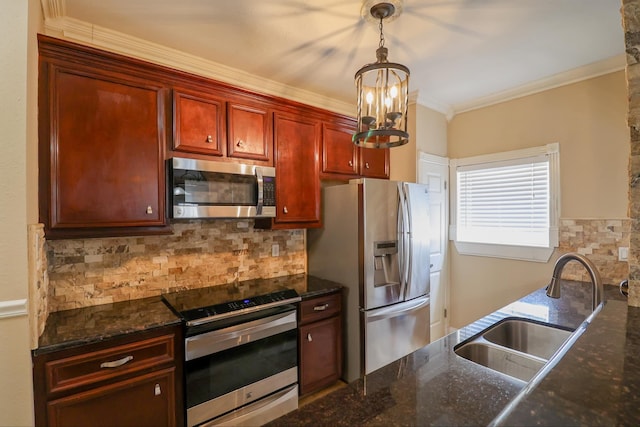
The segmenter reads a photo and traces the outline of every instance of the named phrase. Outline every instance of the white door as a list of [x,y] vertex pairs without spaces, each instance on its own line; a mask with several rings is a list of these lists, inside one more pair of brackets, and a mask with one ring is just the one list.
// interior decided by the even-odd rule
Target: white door
[[427,154],[421,152],[419,156],[418,174],[419,174],[418,182],[427,184],[429,188],[430,212],[430,224],[431,238],[430,242],[431,254],[430,258],[431,268],[430,282],[431,286],[431,324],[430,333],[432,342],[446,335],[448,328],[448,319],[446,315],[448,307],[448,281],[446,263],[448,236],[448,205],[449,201],[448,192],[449,162],[448,158]]

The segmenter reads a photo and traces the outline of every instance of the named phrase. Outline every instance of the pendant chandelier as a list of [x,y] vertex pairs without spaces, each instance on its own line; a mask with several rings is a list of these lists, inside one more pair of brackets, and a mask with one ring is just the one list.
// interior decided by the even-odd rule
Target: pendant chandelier
[[377,62],[366,65],[355,73],[355,82],[357,90],[357,130],[352,139],[355,145],[368,148],[387,148],[399,146],[408,143],[407,121],[409,70],[406,66],[400,64],[387,62],[388,49],[384,46],[383,21],[395,14],[395,5],[385,2],[372,5],[369,12],[374,19],[379,20],[380,40],[376,54]]

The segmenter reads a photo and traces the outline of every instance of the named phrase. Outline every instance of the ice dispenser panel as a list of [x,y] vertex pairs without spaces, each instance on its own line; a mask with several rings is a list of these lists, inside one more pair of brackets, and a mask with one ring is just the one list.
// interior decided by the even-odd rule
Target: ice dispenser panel
[[399,284],[398,253],[398,240],[391,240],[389,241],[378,241],[374,242],[374,286],[380,286],[395,285]]

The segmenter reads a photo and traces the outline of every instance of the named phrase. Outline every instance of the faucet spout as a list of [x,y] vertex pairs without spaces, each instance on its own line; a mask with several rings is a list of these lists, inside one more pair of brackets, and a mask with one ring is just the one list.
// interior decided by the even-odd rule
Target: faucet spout
[[555,264],[551,280],[547,287],[546,294],[548,297],[555,298],[559,298],[561,294],[560,291],[560,277],[565,266],[568,262],[573,260],[577,261],[583,265],[589,274],[592,284],[592,311],[596,311],[595,310],[602,300],[603,292],[603,285],[598,271],[594,264],[585,256],[577,253],[566,253],[559,257]]

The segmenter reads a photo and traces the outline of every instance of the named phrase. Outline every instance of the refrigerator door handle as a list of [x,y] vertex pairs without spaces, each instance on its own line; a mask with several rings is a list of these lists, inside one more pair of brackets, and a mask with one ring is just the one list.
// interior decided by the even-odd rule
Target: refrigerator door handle
[[398,187],[398,194],[397,217],[397,230],[398,252],[398,272],[400,284],[400,289],[399,293],[402,297],[405,294],[406,278],[404,273],[405,271],[404,265],[405,261],[404,229],[404,210],[402,193],[399,185]]
[[414,229],[413,219],[411,213],[410,204],[411,202],[409,189],[407,183],[402,183],[402,188],[404,204],[405,220],[405,230],[409,230],[404,233],[403,239],[406,245],[405,258],[406,267],[405,265],[406,283],[403,298],[406,299],[410,293],[411,288],[414,286],[411,279],[413,274],[412,270],[413,268],[413,250],[412,233]]
[[400,182],[398,185],[399,204],[398,213],[398,236],[400,251],[399,256],[401,283],[402,285],[400,293],[402,300],[406,299],[410,285],[410,269],[412,261],[411,250],[410,232],[411,228],[406,189],[405,184]]
[[396,317],[401,314],[405,314],[419,310],[430,303],[430,298],[426,295],[404,303],[394,304],[394,305],[366,312],[366,318],[367,322],[371,322],[388,318]]

